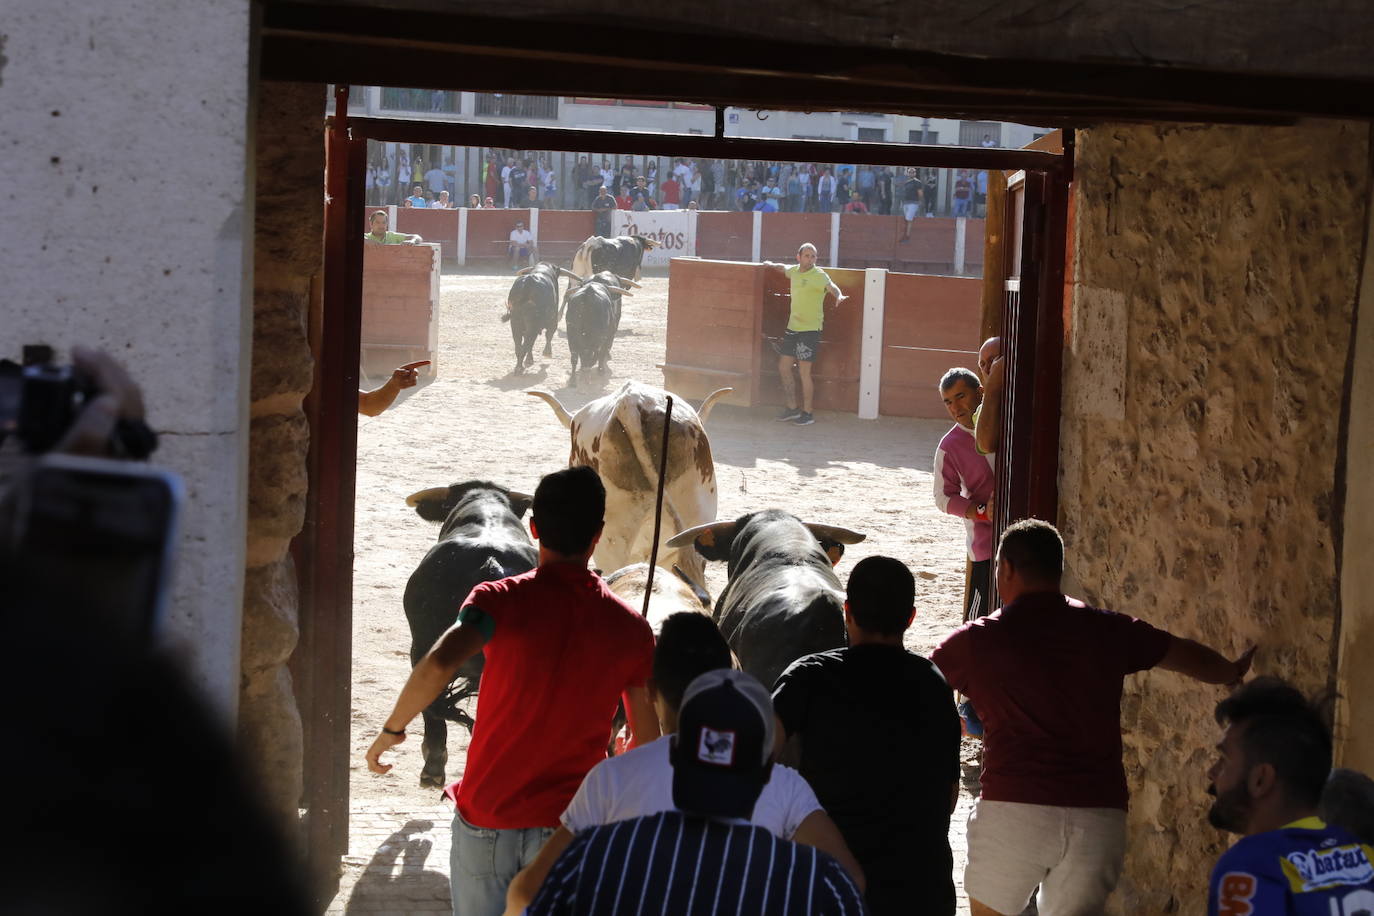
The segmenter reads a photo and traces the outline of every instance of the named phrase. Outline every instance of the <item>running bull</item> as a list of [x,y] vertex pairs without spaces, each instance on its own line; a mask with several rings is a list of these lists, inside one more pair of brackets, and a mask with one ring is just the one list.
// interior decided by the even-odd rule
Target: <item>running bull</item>
[[551,342],[559,321],[559,280],[567,271],[554,265],[543,262],[520,271],[511,288],[506,301],[506,310],[501,317],[501,321],[510,323],[515,349],[516,363],[512,373],[517,375],[533,364],[532,348],[540,333],[545,335],[544,358],[552,355]]
[[[415,665],[455,621],[462,603],[477,584],[527,572],[537,564],[538,552],[520,519],[532,504],[532,497],[482,480],[459,484],[423,490],[408,496],[407,502],[424,520],[443,523],[436,544],[432,546],[409,578],[402,603],[411,632],[411,663]],[[420,785],[442,787],[445,782],[447,720],[452,720],[472,729],[474,719],[457,704],[477,694],[484,658],[479,654],[462,666],[446,691],[423,711],[424,736],[422,746],[424,761]]]
[[602,375],[610,374],[608,363],[611,349],[621,318],[621,297],[634,295],[628,291],[633,282],[603,270],[586,281],[578,279],[577,287],[570,284],[564,298],[564,307],[567,313],[567,333],[572,365],[569,383],[576,384],[579,361],[584,371],[595,364]]
[[598,272],[608,270],[617,275],[638,281],[641,277],[641,270],[644,253],[658,247],[660,243],[651,237],[640,235],[609,237],[592,236],[583,242],[572,259],[572,271],[580,277],[587,278]]
[[716,601],[715,618],[744,670],[769,686],[797,658],[845,645],[844,594],[832,567],[842,558],[845,546],[863,541],[866,535],[840,527],[804,522],[780,510],[766,510],[747,514],[734,521],[719,521],[694,527],[669,538],[667,545],[673,548],[693,548],[705,559],[728,562],[728,582]]
[[[587,403],[572,416],[551,393],[533,389],[526,393],[545,400],[571,434],[570,466],[588,465],[597,471],[606,489],[606,525],[593,557],[598,568],[615,571],[631,563],[648,561],[651,553],[667,391],[629,380],[615,392]],[[664,489],[662,538],[716,518],[717,489],[710,443],[703,425],[716,401],[733,389],[725,388],[709,394],[698,412],[681,397],[674,397]],[[684,550],[661,549],[658,562],[663,568],[677,564],[692,581],[703,582],[704,562],[690,547]]]

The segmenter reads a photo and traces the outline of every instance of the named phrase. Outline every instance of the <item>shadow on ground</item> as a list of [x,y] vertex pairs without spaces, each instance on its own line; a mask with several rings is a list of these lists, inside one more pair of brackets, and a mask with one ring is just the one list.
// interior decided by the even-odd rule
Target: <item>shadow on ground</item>
[[380,905],[389,910],[402,911],[430,907],[416,905],[418,901],[438,902],[450,907],[449,879],[445,873],[424,868],[433,843],[426,837],[413,835],[431,831],[434,825],[430,820],[411,820],[387,838],[373,855],[351,893],[344,913],[355,914],[377,911]]

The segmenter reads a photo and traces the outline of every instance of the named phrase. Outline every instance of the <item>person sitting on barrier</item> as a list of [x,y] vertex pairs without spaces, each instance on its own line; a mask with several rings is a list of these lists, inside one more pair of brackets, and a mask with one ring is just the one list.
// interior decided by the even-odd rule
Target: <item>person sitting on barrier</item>
[[369,219],[369,232],[363,236],[364,241],[379,244],[414,244],[424,241],[418,234],[412,234],[393,232],[388,230],[389,218],[386,210],[375,210]]
[[405,364],[395,369],[384,385],[371,391],[359,391],[358,402],[358,412],[370,417],[374,417],[382,413],[392,405],[401,391],[415,386],[418,381],[418,368],[430,365],[431,361],[426,359]]
[[513,271],[522,266],[532,266],[537,260],[537,248],[532,234],[524,225],[523,221],[517,220],[509,238],[508,255],[511,260],[510,266]]

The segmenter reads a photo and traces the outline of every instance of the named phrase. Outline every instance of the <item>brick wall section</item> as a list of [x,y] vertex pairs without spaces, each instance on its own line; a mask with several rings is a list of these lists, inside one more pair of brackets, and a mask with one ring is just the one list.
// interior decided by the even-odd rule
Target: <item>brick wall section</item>
[[[440,267],[437,244],[389,245],[365,244],[364,251],[362,332],[361,343],[365,365],[370,369],[415,360],[437,358],[438,281]],[[437,362],[427,371],[438,372]]]
[[[1078,133],[1076,174],[1076,271],[1062,405],[1060,515],[1072,581],[1088,600],[1120,609],[1233,656],[1255,642],[1257,673],[1283,676],[1312,691],[1328,684],[1337,611],[1333,505],[1340,413],[1369,184],[1368,125],[1310,121],[1295,127],[1106,126]],[[1205,823],[1207,776],[1218,734],[1210,713],[1223,692],[1164,671],[1129,677],[1122,709],[1126,770],[1132,792],[1127,867],[1112,906],[1118,913],[1204,913],[1209,869],[1228,841]]]
[[761,259],[786,263],[795,263],[797,250],[805,241],[816,245],[822,265],[828,262],[830,248],[831,214],[783,213],[765,214],[762,220],[760,253]]
[[705,211],[699,213],[697,227],[697,256],[708,259],[746,261],[751,257],[751,243],[753,228],[753,214],[747,212]]
[[[443,259],[455,259],[457,255],[457,248],[459,213],[457,209],[401,208],[396,210],[396,225],[394,231],[418,234],[427,242],[438,242],[441,246]],[[369,208],[369,213],[378,208]]]

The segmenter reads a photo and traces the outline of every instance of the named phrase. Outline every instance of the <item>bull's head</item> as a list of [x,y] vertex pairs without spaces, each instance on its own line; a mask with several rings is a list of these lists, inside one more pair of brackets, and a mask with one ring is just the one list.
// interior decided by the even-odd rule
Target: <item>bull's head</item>
[[444,487],[430,488],[413,493],[406,498],[407,506],[414,508],[419,516],[427,521],[443,523],[452,511],[469,493],[480,489],[496,491],[505,496],[516,518],[522,518],[532,505],[533,497],[527,494],[507,489],[498,485],[481,481],[471,481]]
[[[718,521],[690,528],[677,534],[666,542],[666,546],[675,549],[693,545],[698,553],[708,560],[729,561],[735,536],[752,516],[745,516],[735,521]],[[813,534],[833,566],[843,558],[845,545],[860,543],[867,535],[842,527],[801,521],[803,525]]]

